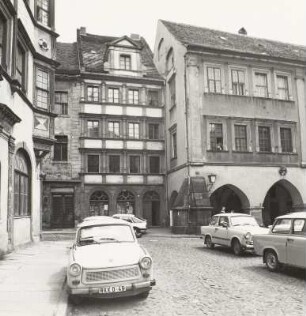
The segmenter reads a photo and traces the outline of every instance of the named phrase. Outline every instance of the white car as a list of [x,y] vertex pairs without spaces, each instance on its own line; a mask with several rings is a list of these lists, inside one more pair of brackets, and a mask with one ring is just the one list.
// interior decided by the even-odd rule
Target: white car
[[129,222],[134,227],[135,233],[137,238],[139,238],[143,235],[142,234],[147,232],[147,221],[144,219],[137,217],[133,214],[115,214],[111,217],[118,219],[121,219]]
[[254,247],[255,253],[263,257],[263,261],[270,271],[277,271],[283,265],[289,265],[302,268],[306,268],[306,212],[296,212],[284,215],[283,215],[276,218],[273,225],[270,229],[269,234],[265,235],[259,235],[254,237]]
[[268,228],[260,227],[256,220],[253,216],[247,214],[241,213],[221,213],[213,216],[208,226],[201,226],[201,237],[208,248],[213,249],[215,244],[226,246],[232,248],[235,255],[239,255],[243,252],[247,250],[253,250],[253,236],[257,234],[268,234]]
[[75,241],[71,249],[69,256],[69,262],[67,270],[67,290],[70,298],[74,303],[83,296],[102,298],[110,298],[122,296],[129,296],[140,295],[146,298],[155,283],[153,275],[152,257],[144,247],[139,245],[132,226],[128,222],[110,217],[104,216],[99,216],[98,218],[84,221],[78,225]]

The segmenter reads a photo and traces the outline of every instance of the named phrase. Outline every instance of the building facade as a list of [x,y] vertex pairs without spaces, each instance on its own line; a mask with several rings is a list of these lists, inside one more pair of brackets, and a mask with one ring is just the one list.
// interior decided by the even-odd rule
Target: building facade
[[212,213],[224,210],[251,213],[265,226],[270,225],[276,216],[287,212],[306,209],[306,140],[305,91],[306,47],[249,37],[244,29],[238,34],[234,34],[159,20],[157,30],[154,54],[155,65],[166,81],[165,104],[165,113],[167,148],[167,168],[169,209],[174,212],[174,225],[178,230],[187,231],[191,225],[193,231],[200,225],[206,224]]
[[0,5],[0,252],[4,253],[13,250],[14,248],[33,241],[39,240],[41,225],[41,160],[50,150],[54,141],[53,130],[54,116],[52,106],[53,102],[54,70],[57,64],[54,59],[56,35],[54,28],[54,0],[27,0],[1,0]]
[[163,81],[155,68],[151,51],[145,40],[136,35],[119,37],[100,36],[87,33],[84,27],[77,30],[77,43],[57,43],[57,61],[62,65],[56,70],[55,104],[57,117],[55,121],[55,134],[56,142],[53,150],[44,161],[43,169],[45,174],[43,200],[43,227],[72,227],[83,218],[90,215],[112,215],[116,213],[131,213],[147,219],[149,226],[162,225],[165,221],[165,199],[164,180],[165,175],[164,134]]

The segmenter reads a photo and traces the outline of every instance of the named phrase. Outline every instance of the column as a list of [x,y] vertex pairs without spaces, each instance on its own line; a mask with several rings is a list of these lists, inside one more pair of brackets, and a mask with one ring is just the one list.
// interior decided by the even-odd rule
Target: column
[[14,246],[14,238],[13,240],[14,232],[14,191],[13,182],[14,162],[15,144],[15,140],[11,135],[8,140],[8,148],[9,152],[8,159],[8,207],[7,212],[8,212],[7,216],[8,238],[8,249],[9,251],[13,250]]

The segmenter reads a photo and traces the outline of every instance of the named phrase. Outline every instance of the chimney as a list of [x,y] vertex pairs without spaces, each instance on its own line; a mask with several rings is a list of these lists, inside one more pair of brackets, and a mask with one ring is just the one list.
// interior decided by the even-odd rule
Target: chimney
[[86,33],[86,27],[80,27],[79,35],[80,33],[80,35],[84,35],[85,37]]
[[133,34],[133,32],[130,36],[131,39],[134,40],[140,40],[140,35],[138,34]]
[[239,29],[238,34],[243,35],[247,35],[247,32],[245,28],[243,27]]

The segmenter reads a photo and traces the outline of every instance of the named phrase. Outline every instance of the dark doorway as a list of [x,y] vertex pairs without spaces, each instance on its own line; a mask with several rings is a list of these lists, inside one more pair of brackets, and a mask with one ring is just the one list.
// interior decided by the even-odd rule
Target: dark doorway
[[143,217],[147,220],[148,226],[160,226],[160,200],[159,196],[156,192],[152,191],[146,192],[143,198]]
[[74,227],[74,197],[75,196],[71,195],[56,194],[52,195],[52,205],[51,224],[51,228],[70,228]]

